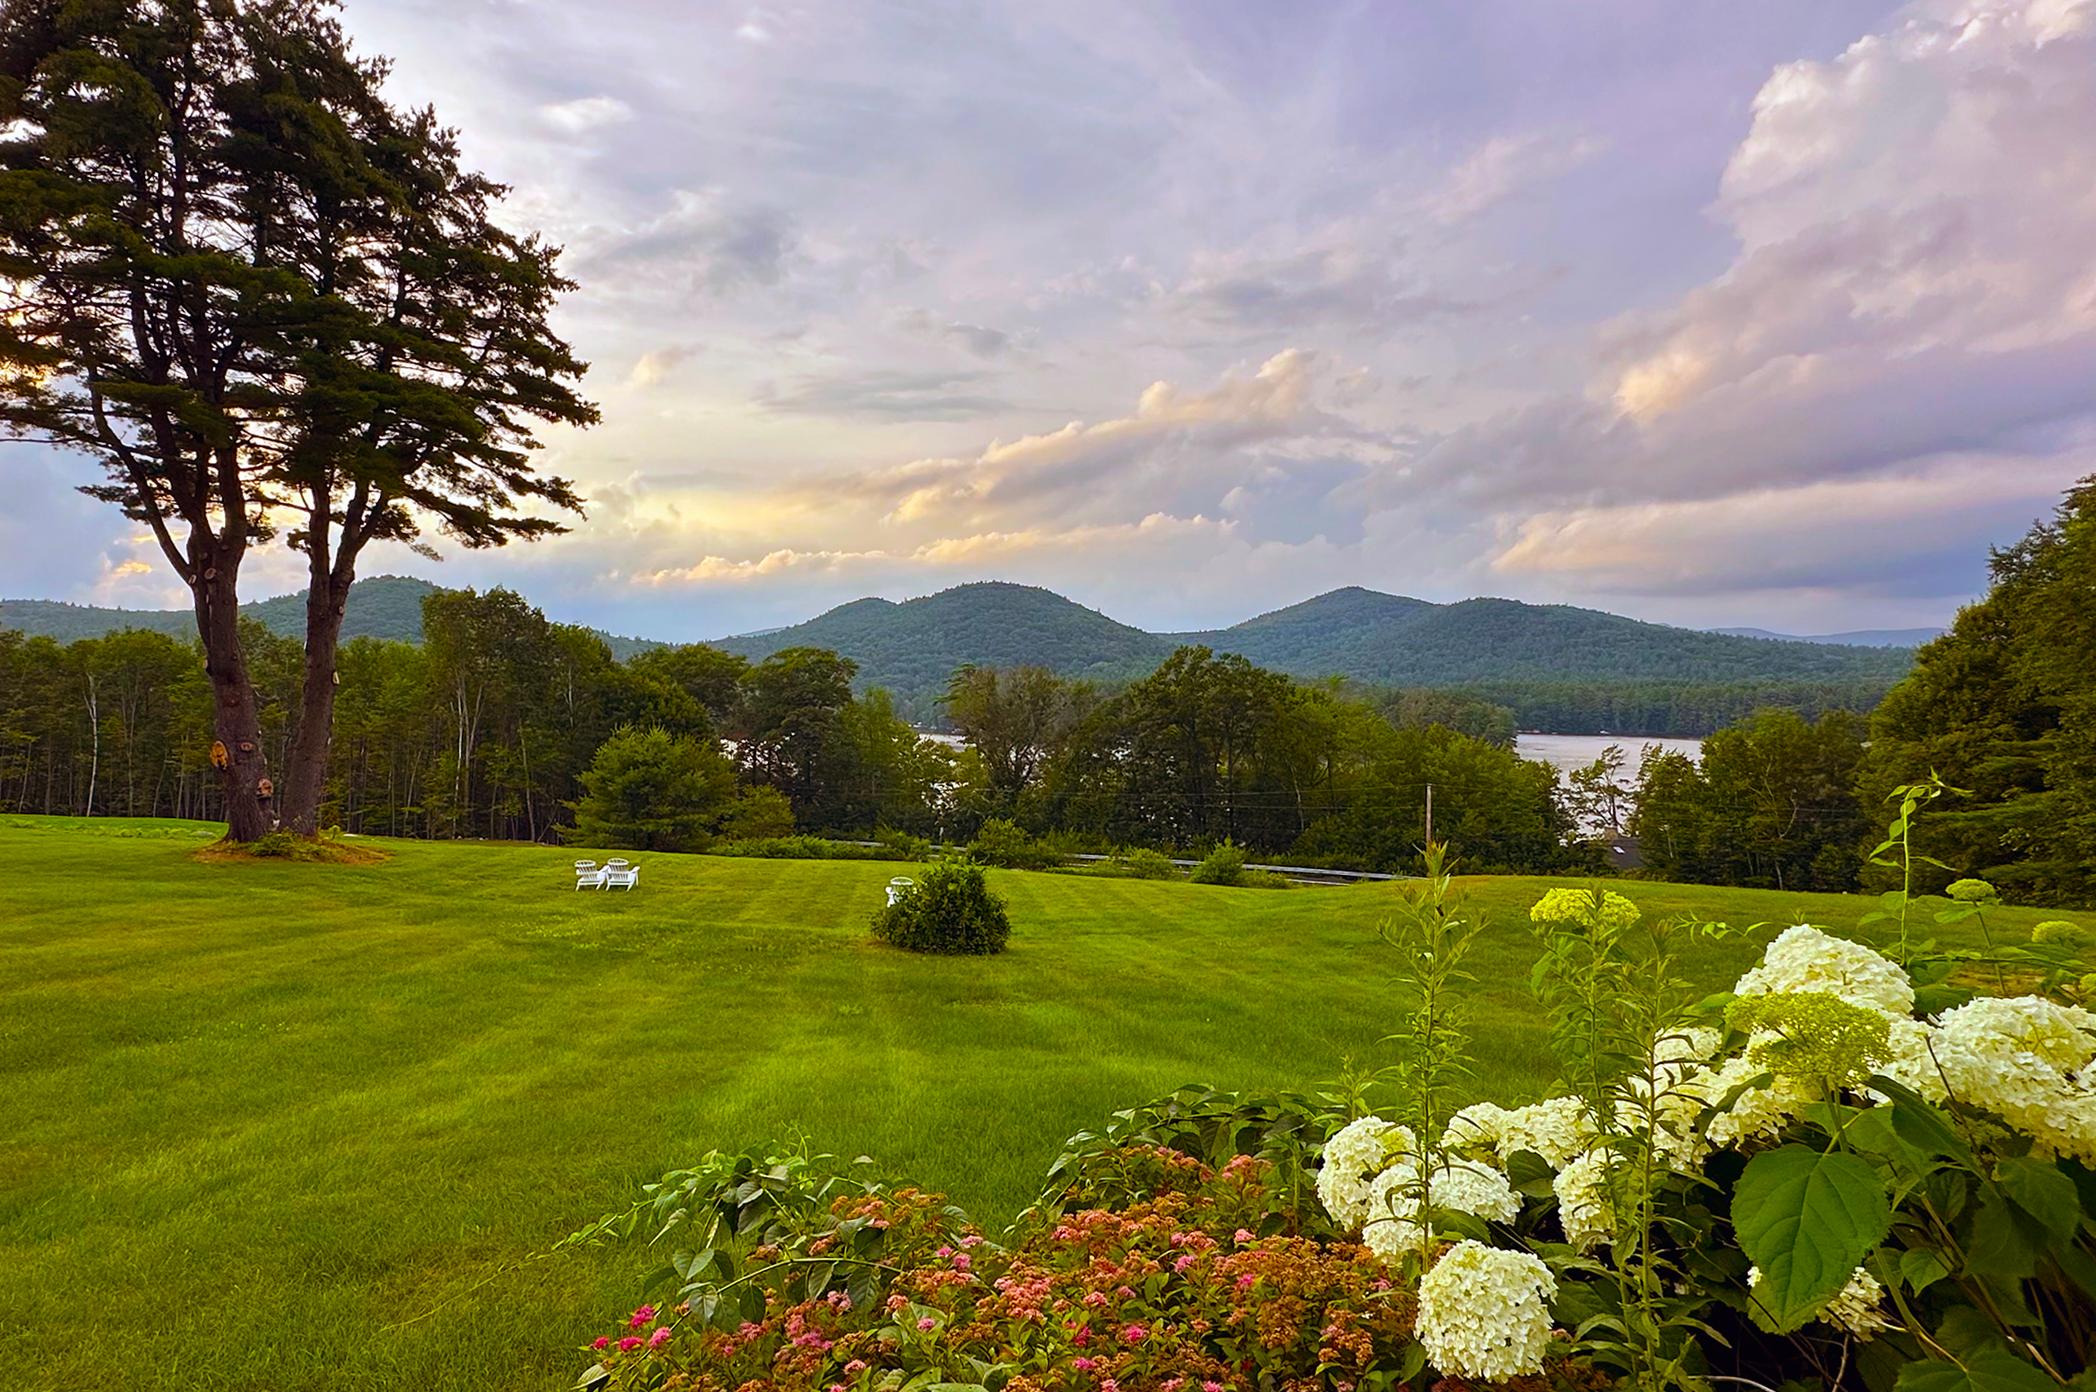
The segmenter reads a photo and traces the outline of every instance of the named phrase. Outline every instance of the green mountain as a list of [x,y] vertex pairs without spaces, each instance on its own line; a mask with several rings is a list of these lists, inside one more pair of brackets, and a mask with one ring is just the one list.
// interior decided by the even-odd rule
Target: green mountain
[[1071,676],[1111,678],[1141,675],[1167,656],[1175,644],[1168,638],[1129,627],[1045,589],[1002,582],[970,584],[899,603],[873,597],[850,602],[794,626],[719,640],[715,645],[756,660],[787,647],[810,646],[831,649],[860,663],[862,684],[887,687],[918,716],[931,715],[930,700],[944,689],[953,669],[968,663],[986,666],[1041,665]]
[[937,719],[936,697],[958,665],[1040,664],[1066,674],[1108,679],[1140,675],[1180,643],[1200,643],[1306,679],[1336,676],[1375,685],[1469,688],[1551,721],[1665,733],[1699,733],[1758,704],[1867,706],[1911,665],[1911,651],[1733,637],[1646,623],[1594,610],[1483,598],[1442,605],[1352,586],[1218,630],[1150,635],[1040,588],[983,582],[900,603],[874,598],[853,601],[796,626],[721,640],[716,644],[756,660],[790,645],[832,648],[859,662],[861,684],[891,689],[903,710],[917,719]]
[[1910,666],[1911,652],[1737,637],[1647,623],[1595,610],[1482,597],[1443,605],[1354,588],[1335,591],[1223,630],[1175,635],[1179,640],[1239,653],[1259,664],[1306,677],[1337,675],[1381,685],[1442,686],[1508,681],[1606,681],[1733,682],[1768,680],[1833,680],[1881,676],[1894,680]]
[[[146,629],[184,638],[195,636],[195,619],[188,609],[134,610],[38,600],[0,600],[0,626],[69,642],[127,629]],[[365,636],[414,642],[421,640],[421,600],[439,587],[421,579],[387,575],[354,582],[345,611],[342,640]],[[244,604],[241,611],[281,636],[302,637],[305,623],[305,591]]]
[[[986,581],[903,602],[862,598],[790,627],[718,640],[716,645],[755,660],[792,645],[831,648],[860,663],[860,685],[887,687],[906,716],[927,722],[939,719],[937,699],[957,666],[1036,664],[1070,675],[1110,681],[1141,676],[1182,643],[1199,643],[1308,680],[1336,676],[1371,685],[1462,688],[1513,708],[1524,727],[1698,735],[1758,706],[1866,709],[1911,666],[1912,650],[1727,635],[1646,623],[1594,610],[1489,598],[1442,605],[1352,586],[1212,631],[1156,635],[1127,625],[1042,588]],[[132,626],[188,636],[191,622],[187,611],[130,611],[36,601],[0,601],[0,625],[71,640]],[[418,579],[384,576],[358,582],[351,594],[343,635],[420,641],[421,599],[437,587]],[[296,637],[303,627],[303,595],[260,600],[245,609],[275,631]],[[660,644],[604,635],[621,659]]]

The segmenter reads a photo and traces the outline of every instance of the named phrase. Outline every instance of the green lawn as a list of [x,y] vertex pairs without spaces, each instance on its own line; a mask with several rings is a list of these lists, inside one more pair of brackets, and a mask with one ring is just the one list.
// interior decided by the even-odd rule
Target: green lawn
[[[640,892],[572,893],[565,852],[533,846],[393,843],[379,867],[197,864],[202,830],[181,824],[0,818],[0,1087],[0,1349],[10,1387],[556,1389],[573,1380],[578,1344],[627,1302],[637,1254],[534,1256],[580,1224],[631,1199],[639,1182],[712,1148],[793,1135],[946,1189],[980,1216],[1001,1221],[1028,1201],[1065,1135],[1182,1083],[1304,1088],[1334,1076],[1347,1056],[1370,1059],[1388,1026],[1386,958],[1371,929],[1394,893],[1385,886],[1265,892],[1041,874],[995,873],[1016,925],[1010,952],[992,960],[918,959],[872,943],[864,927],[892,865],[647,857]],[[1477,956],[1483,1086],[1505,1102],[1535,1096],[1549,1079],[1526,979],[1525,908],[1550,881],[1501,878],[1470,885],[1501,925]],[[1853,923],[1868,900],[1629,883],[1620,887],[1650,908],[1724,919]],[[1712,988],[1726,985],[1753,950],[1733,947],[1696,963]],[[2044,915],[2003,913],[2015,930]]]

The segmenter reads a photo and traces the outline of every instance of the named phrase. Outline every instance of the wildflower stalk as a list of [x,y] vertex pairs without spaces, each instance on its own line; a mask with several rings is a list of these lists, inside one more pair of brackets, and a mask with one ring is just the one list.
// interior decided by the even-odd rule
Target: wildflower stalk
[[1444,1106],[1451,1086],[1470,1076],[1467,989],[1476,980],[1461,964],[1483,924],[1471,918],[1454,890],[1451,863],[1444,846],[1430,842],[1424,849],[1426,876],[1407,888],[1398,910],[1378,926],[1379,935],[1400,954],[1399,987],[1403,1024],[1385,1041],[1397,1045],[1397,1061],[1390,1070],[1400,1108],[1399,1117],[1415,1133],[1418,1164],[1411,1197],[1418,1227],[1417,1271],[1422,1275],[1431,1264],[1435,1236],[1431,1208],[1431,1182],[1442,1161],[1439,1131],[1452,1107]]

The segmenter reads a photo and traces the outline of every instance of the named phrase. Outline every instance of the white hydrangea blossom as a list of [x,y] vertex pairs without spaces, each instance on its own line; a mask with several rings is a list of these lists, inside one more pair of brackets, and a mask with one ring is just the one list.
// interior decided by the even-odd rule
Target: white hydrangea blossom
[[[1374,1178],[1369,1188],[1369,1216],[1362,1228],[1362,1242],[1384,1260],[1394,1260],[1417,1249],[1423,1234],[1418,1212],[1419,1188],[1419,1161],[1409,1154]],[[1484,1165],[1458,1159],[1443,1158],[1429,1186],[1429,1201],[1435,1208],[1509,1223],[1519,1217],[1520,1199],[1504,1175]]]
[[1556,1281],[1542,1261],[1531,1254],[1497,1249],[1467,1239],[1449,1250],[1421,1280],[1415,1334],[1434,1366],[1445,1374],[1494,1382],[1540,1372],[1551,1341],[1551,1321],[1547,1303],[1556,1293]]
[[1375,1178],[1389,1168],[1393,1156],[1411,1152],[1416,1141],[1409,1129],[1371,1115],[1351,1122],[1327,1140],[1317,1179],[1317,1194],[1326,1211],[1343,1226],[1358,1227],[1371,1215],[1371,1185]]
[[[1713,1114],[1704,1137],[1712,1147],[1723,1148],[1747,1140],[1772,1138],[1820,1094],[1816,1085],[1795,1077],[1775,1076],[1764,1086],[1744,1087],[1729,1108]],[[1769,1071],[1743,1053],[1698,1076],[1688,1085],[1710,1105],[1722,1105],[1728,1094]]]
[[1895,1019],[1890,1022],[1888,1041],[1890,1057],[1877,1067],[1877,1071],[1933,1102],[1942,1103],[1947,1095],[1943,1074],[1933,1053],[1934,1030],[1926,1022],[1910,1019]]
[[1508,1111],[1499,1120],[1497,1149],[1502,1161],[1523,1150],[1539,1155],[1553,1169],[1558,1169],[1584,1152],[1599,1133],[1580,1098],[1558,1097]]
[[1556,1176],[1553,1187],[1559,1206],[1559,1219],[1568,1243],[1584,1253],[1611,1241],[1614,1235],[1616,1215],[1608,1178],[1614,1156],[1606,1149],[1596,1148],[1569,1163]]
[[1934,1059],[1952,1096],[1991,1111],[2050,1151],[2066,1154],[2088,1164],[2096,1164],[2096,1069],[2096,1014],[2034,996],[1978,999],[1943,1014],[1933,1034]]
[[[1864,1268],[1857,1267],[1845,1286],[1815,1312],[1813,1318],[1840,1328],[1863,1343],[1871,1340],[1876,1334],[1894,1326],[1883,1314],[1883,1303],[1886,1292],[1882,1284]],[[1747,1283],[1750,1289],[1756,1287],[1762,1278],[1760,1267],[1754,1266],[1749,1269]]]
[[1450,1118],[1441,1138],[1444,1149],[1470,1154],[1497,1153],[1508,1109],[1490,1102],[1479,1102],[1463,1108]]
[[1769,944],[1761,964],[1744,974],[1734,986],[1737,995],[1756,995],[1786,992],[1825,992],[1860,1007],[1876,1010],[1893,1019],[1911,1017],[1915,992],[1906,974],[1897,964],[1864,945],[1830,935],[1802,923],[1788,929]]
[[1868,1341],[1884,1329],[1894,1327],[1881,1310],[1886,1291],[1882,1284],[1864,1268],[1858,1267],[1842,1290],[1819,1311],[1818,1318],[1845,1330],[1860,1341]]
[[1708,1149],[1696,1123],[1708,1099],[1698,1082],[1710,1068],[1723,1040],[1721,1034],[1713,1028],[1693,1026],[1669,1032],[1656,1041],[1650,1074],[1625,1079],[1625,1095],[1616,1105],[1617,1126],[1632,1134],[1640,1134],[1645,1126],[1649,1099],[1658,1094],[1656,1117],[1659,1129],[1656,1149],[1666,1162],[1678,1168],[1698,1164]]

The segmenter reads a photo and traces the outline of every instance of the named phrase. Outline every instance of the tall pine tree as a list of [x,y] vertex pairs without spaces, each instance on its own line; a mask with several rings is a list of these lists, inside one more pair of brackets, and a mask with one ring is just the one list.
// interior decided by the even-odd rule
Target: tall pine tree
[[[273,822],[311,833],[326,781],[340,624],[359,556],[377,539],[416,544],[431,526],[469,548],[545,536],[581,504],[567,482],[533,467],[540,427],[594,422],[596,410],[575,392],[584,367],[546,322],[564,281],[552,247],[494,221],[502,187],[461,167],[455,137],[428,111],[400,111],[382,93],[386,63],[353,53],[330,6],[318,0],[9,0],[0,20],[0,430],[88,453],[107,475],[88,490],[146,526],[191,594],[210,681],[231,838],[252,840]],[[305,556],[308,581],[303,690],[280,799],[274,796],[237,616],[239,572],[250,549],[277,538]]]

